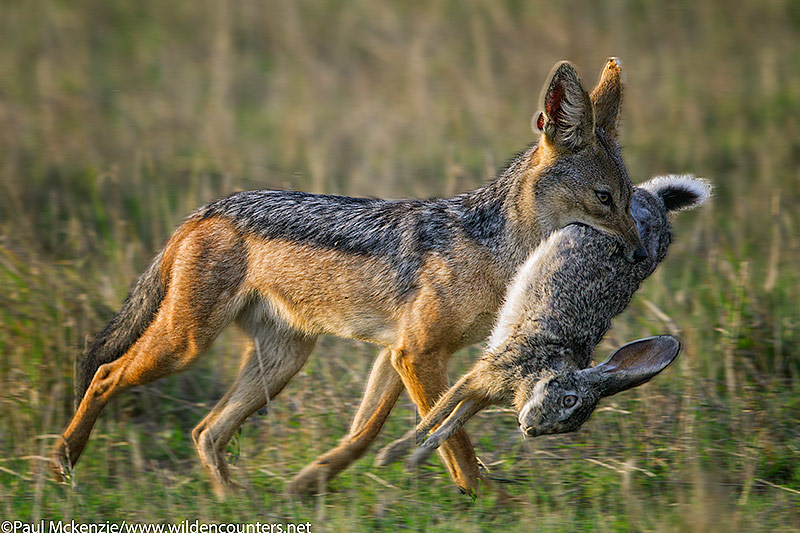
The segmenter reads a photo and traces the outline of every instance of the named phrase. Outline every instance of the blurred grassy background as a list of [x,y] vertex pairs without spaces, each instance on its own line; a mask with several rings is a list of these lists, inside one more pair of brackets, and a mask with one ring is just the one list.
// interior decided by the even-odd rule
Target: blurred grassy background
[[[551,530],[800,530],[800,42],[800,4],[789,0],[753,1],[557,3],[538,1],[213,1],[39,0],[1,3],[0,39],[0,513],[3,519],[147,520],[311,521],[317,531],[363,529],[489,530],[497,527]],[[545,75],[560,58],[574,61],[590,86],[609,55],[622,57],[627,77],[623,137],[628,170],[636,183],[661,172],[691,172],[714,181],[714,203],[678,218],[672,253],[598,349],[598,359],[624,341],[666,331],[681,335],[685,348],[676,365],[649,385],[604,402],[580,434],[520,440],[510,413],[486,412],[468,427],[481,456],[514,499],[486,495],[473,504],[455,493],[439,460],[416,475],[371,465],[373,451],[334,481],[332,492],[303,505],[283,497],[286,480],[346,432],[376,347],[325,337],[307,365],[265,416],[248,421],[231,450],[236,479],[247,487],[238,499],[216,503],[191,445],[190,430],[232,381],[243,338],[230,331],[194,371],[126,394],[108,407],[76,472],[76,489],[53,484],[42,474],[41,460],[71,415],[73,359],[120,303],[129,285],[185,214],[217,196],[252,188],[287,188],[318,192],[397,197],[447,195],[476,187],[494,176],[508,157],[535,139],[529,125]],[[414,423],[414,410],[404,396],[374,449],[397,437]],[[452,376],[468,368],[479,346],[455,356]]]

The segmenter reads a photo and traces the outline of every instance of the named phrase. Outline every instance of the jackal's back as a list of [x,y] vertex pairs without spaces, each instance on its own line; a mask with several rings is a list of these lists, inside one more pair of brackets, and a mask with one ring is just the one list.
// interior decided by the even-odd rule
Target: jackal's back
[[303,245],[342,254],[345,259],[355,256],[381,258],[391,265],[395,273],[397,292],[404,294],[412,290],[427,256],[432,253],[448,257],[467,240],[474,245],[485,246],[499,239],[505,225],[505,218],[501,207],[502,195],[480,192],[445,199],[411,200],[391,200],[315,194],[293,191],[262,190],[242,192],[218,200],[201,209],[196,215],[201,218],[222,217],[231,220],[242,234],[258,236],[264,240]]

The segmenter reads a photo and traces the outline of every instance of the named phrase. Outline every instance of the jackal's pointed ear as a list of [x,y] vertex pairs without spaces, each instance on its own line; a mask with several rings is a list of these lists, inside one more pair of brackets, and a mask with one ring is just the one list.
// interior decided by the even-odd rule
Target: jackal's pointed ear
[[640,385],[648,381],[667,367],[678,355],[680,348],[680,342],[677,338],[667,335],[663,335],[639,340],[624,345],[615,352],[604,362],[599,365],[581,371],[591,386],[597,389],[603,397],[609,396]]
[[569,62],[563,61],[556,65],[543,89],[541,100],[545,109],[535,115],[532,122],[532,128],[541,132],[549,145],[556,148],[565,148],[576,152],[590,143],[593,137],[594,117],[591,101],[588,94],[582,86],[578,73]]
[[590,95],[595,115],[595,125],[616,138],[623,90],[622,65],[618,58],[610,57],[604,67],[597,84]]

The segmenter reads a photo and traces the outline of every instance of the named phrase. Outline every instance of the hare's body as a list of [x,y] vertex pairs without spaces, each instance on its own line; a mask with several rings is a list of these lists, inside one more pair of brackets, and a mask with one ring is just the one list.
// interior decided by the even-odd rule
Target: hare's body
[[[626,261],[614,241],[601,232],[586,226],[573,225],[554,233],[538,247],[520,269],[510,287],[486,353],[438,402],[418,427],[417,436],[423,440],[432,428],[444,422],[424,443],[425,448],[434,449],[475,413],[491,404],[502,404],[514,407],[519,414],[520,428],[529,435],[575,431],[587,420],[600,398],[643,383],[665,368],[678,353],[679,343],[671,337],[656,337],[625,345],[603,364],[590,368],[594,348],[609,328],[611,319],[625,309],[641,283],[665,257],[671,238],[668,211],[701,205],[708,196],[708,187],[703,181],[685,177],[656,178],[633,191],[632,212],[649,258],[636,264]],[[421,450],[415,457],[418,462],[426,453]]]

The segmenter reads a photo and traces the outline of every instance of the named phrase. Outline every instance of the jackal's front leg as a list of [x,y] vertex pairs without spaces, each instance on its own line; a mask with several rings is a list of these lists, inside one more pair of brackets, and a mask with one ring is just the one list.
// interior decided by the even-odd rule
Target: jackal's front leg
[[[392,361],[406,388],[422,416],[426,416],[433,407],[437,399],[447,388],[446,362],[450,354],[446,352],[418,352],[396,351]],[[451,435],[439,450],[453,480],[461,491],[473,495],[477,494],[481,478],[481,474],[473,447],[465,431],[460,429]]]
[[329,480],[365,453],[369,446],[377,436],[403,389],[403,383],[392,365],[390,349],[384,349],[380,353],[372,368],[361,404],[354,418],[349,432],[336,447],[318,457],[299,472],[290,484],[289,492],[299,496],[318,491]]
[[[386,466],[405,457],[415,449],[427,436],[431,429],[448,417],[455,408],[465,398],[466,388],[458,386],[465,380],[462,378],[459,383],[455,385],[437,401],[435,405],[428,413],[418,427],[411,430],[398,439],[392,442],[380,450],[376,456],[375,461],[375,466]],[[462,423],[446,436],[448,437],[463,425]],[[434,447],[434,451],[442,443],[440,442]]]

